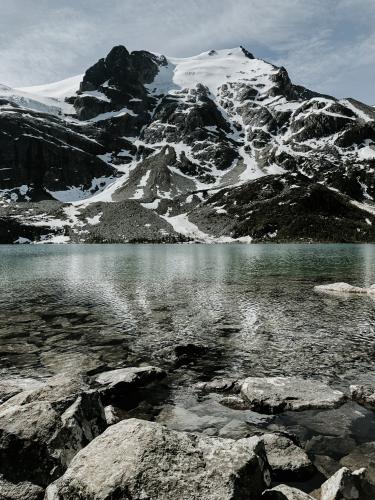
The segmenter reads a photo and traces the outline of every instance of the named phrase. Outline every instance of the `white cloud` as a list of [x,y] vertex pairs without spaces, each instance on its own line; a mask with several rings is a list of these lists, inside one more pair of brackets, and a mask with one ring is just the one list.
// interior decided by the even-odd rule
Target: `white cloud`
[[121,43],[132,49],[145,49],[177,56],[186,56],[209,49],[244,45],[258,56],[286,66],[294,81],[323,92],[339,95],[350,95],[375,103],[375,97],[372,83],[375,76],[375,2],[370,0],[145,0],[138,2],[131,0],[32,0],[2,0],[0,23],[0,82],[12,85],[25,85],[61,79],[83,71],[100,57],[105,56],[112,46]]

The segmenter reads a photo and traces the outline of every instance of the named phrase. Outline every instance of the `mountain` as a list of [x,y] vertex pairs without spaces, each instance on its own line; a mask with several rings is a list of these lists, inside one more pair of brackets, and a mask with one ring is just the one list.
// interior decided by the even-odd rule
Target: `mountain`
[[212,50],[190,58],[176,59],[141,51],[128,52],[124,46],[116,46],[82,75],[48,85],[18,89],[0,86],[0,243],[27,242],[160,242],[197,241],[208,242],[251,241],[258,242],[317,241],[360,242],[375,241],[375,108],[353,99],[338,99],[312,91],[291,82],[286,69],[256,58],[243,47],[225,50]]

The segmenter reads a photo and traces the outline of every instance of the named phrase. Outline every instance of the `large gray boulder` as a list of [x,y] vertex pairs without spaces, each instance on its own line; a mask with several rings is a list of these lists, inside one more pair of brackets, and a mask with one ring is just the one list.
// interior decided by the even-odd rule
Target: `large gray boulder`
[[44,489],[40,487],[29,482],[22,482],[15,484],[10,482],[6,480],[0,476],[0,500],[42,500],[44,496]]
[[148,499],[159,500],[233,500],[254,500],[260,498],[262,492],[269,484],[269,472],[262,442],[257,438],[251,438],[235,441],[228,439],[213,438],[169,430],[159,424],[130,418],[110,427],[106,431],[78,453],[63,476],[47,488],[46,500],[74,500],[78,499],[107,500],[114,498]]
[[8,480],[14,483],[28,481],[41,486],[47,486],[50,482],[63,473],[75,454],[106,428],[106,422],[103,407],[98,393],[89,390],[85,383],[78,378],[70,379],[64,375],[53,379],[46,385],[33,391],[25,391],[11,398],[7,402],[0,406],[0,473]]
[[375,497],[375,490],[367,481],[365,477],[365,469],[360,469],[356,471],[352,472],[347,468],[344,467],[339,470],[321,486],[321,500],[373,500]]
[[265,434],[261,436],[265,449],[269,466],[270,466],[273,479],[277,481],[293,481],[306,480],[314,474],[315,468],[304,450],[298,446],[289,438],[281,434],[274,433],[272,434]]
[[262,496],[262,499],[267,500],[314,500],[314,498],[306,493],[302,491],[292,487],[282,484],[281,484],[273,488],[265,491]]
[[344,401],[345,397],[343,393],[330,387],[322,382],[294,377],[278,377],[266,378],[250,377],[243,380],[241,386],[241,396],[248,404],[250,408],[261,413],[271,414],[278,413],[289,410],[301,410],[321,408],[324,409],[334,408],[341,405]]

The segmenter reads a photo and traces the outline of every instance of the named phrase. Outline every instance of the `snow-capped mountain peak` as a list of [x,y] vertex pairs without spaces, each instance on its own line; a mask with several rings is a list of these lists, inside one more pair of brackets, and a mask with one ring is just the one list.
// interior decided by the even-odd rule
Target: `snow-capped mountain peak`
[[[104,214],[120,208],[150,218],[158,228],[151,238],[187,237],[190,228],[193,235],[208,234],[209,238],[281,238],[283,228],[291,216],[286,207],[298,205],[301,212],[305,210],[304,198],[317,197],[316,206],[320,218],[331,205],[343,204],[339,211],[365,213],[364,225],[352,230],[356,238],[367,238],[372,226],[367,223],[375,190],[375,113],[372,107],[351,99],[338,100],[293,84],[286,70],[255,57],[243,47],[207,51],[189,58],[166,57],[143,51],[128,52],[124,46],[116,46],[82,75],[46,85],[14,89],[0,86],[0,119],[3,124],[3,163],[0,173],[0,187],[4,199],[17,201],[46,199],[74,203],[74,216],[63,213],[72,239],[87,239],[94,229],[82,221],[83,214],[88,213],[88,220],[106,221],[105,215],[98,219],[97,206]],[[121,241],[131,239],[130,234],[150,234],[149,221],[145,227],[115,236]],[[94,226],[99,238],[111,238],[99,222]],[[262,198],[270,195],[265,216],[261,215]],[[327,209],[324,198],[331,200]]]

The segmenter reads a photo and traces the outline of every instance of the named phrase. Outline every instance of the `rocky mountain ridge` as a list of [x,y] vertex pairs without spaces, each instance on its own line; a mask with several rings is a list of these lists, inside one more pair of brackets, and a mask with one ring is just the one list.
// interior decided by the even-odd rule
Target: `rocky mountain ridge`
[[375,108],[351,99],[339,99],[314,92],[292,83],[286,70],[256,58],[243,47],[208,52],[186,59],[167,58],[144,51],[129,52],[119,45],[81,75],[55,84],[16,90],[0,85],[0,242],[133,242],[330,241],[366,242],[375,240],[375,180]]

